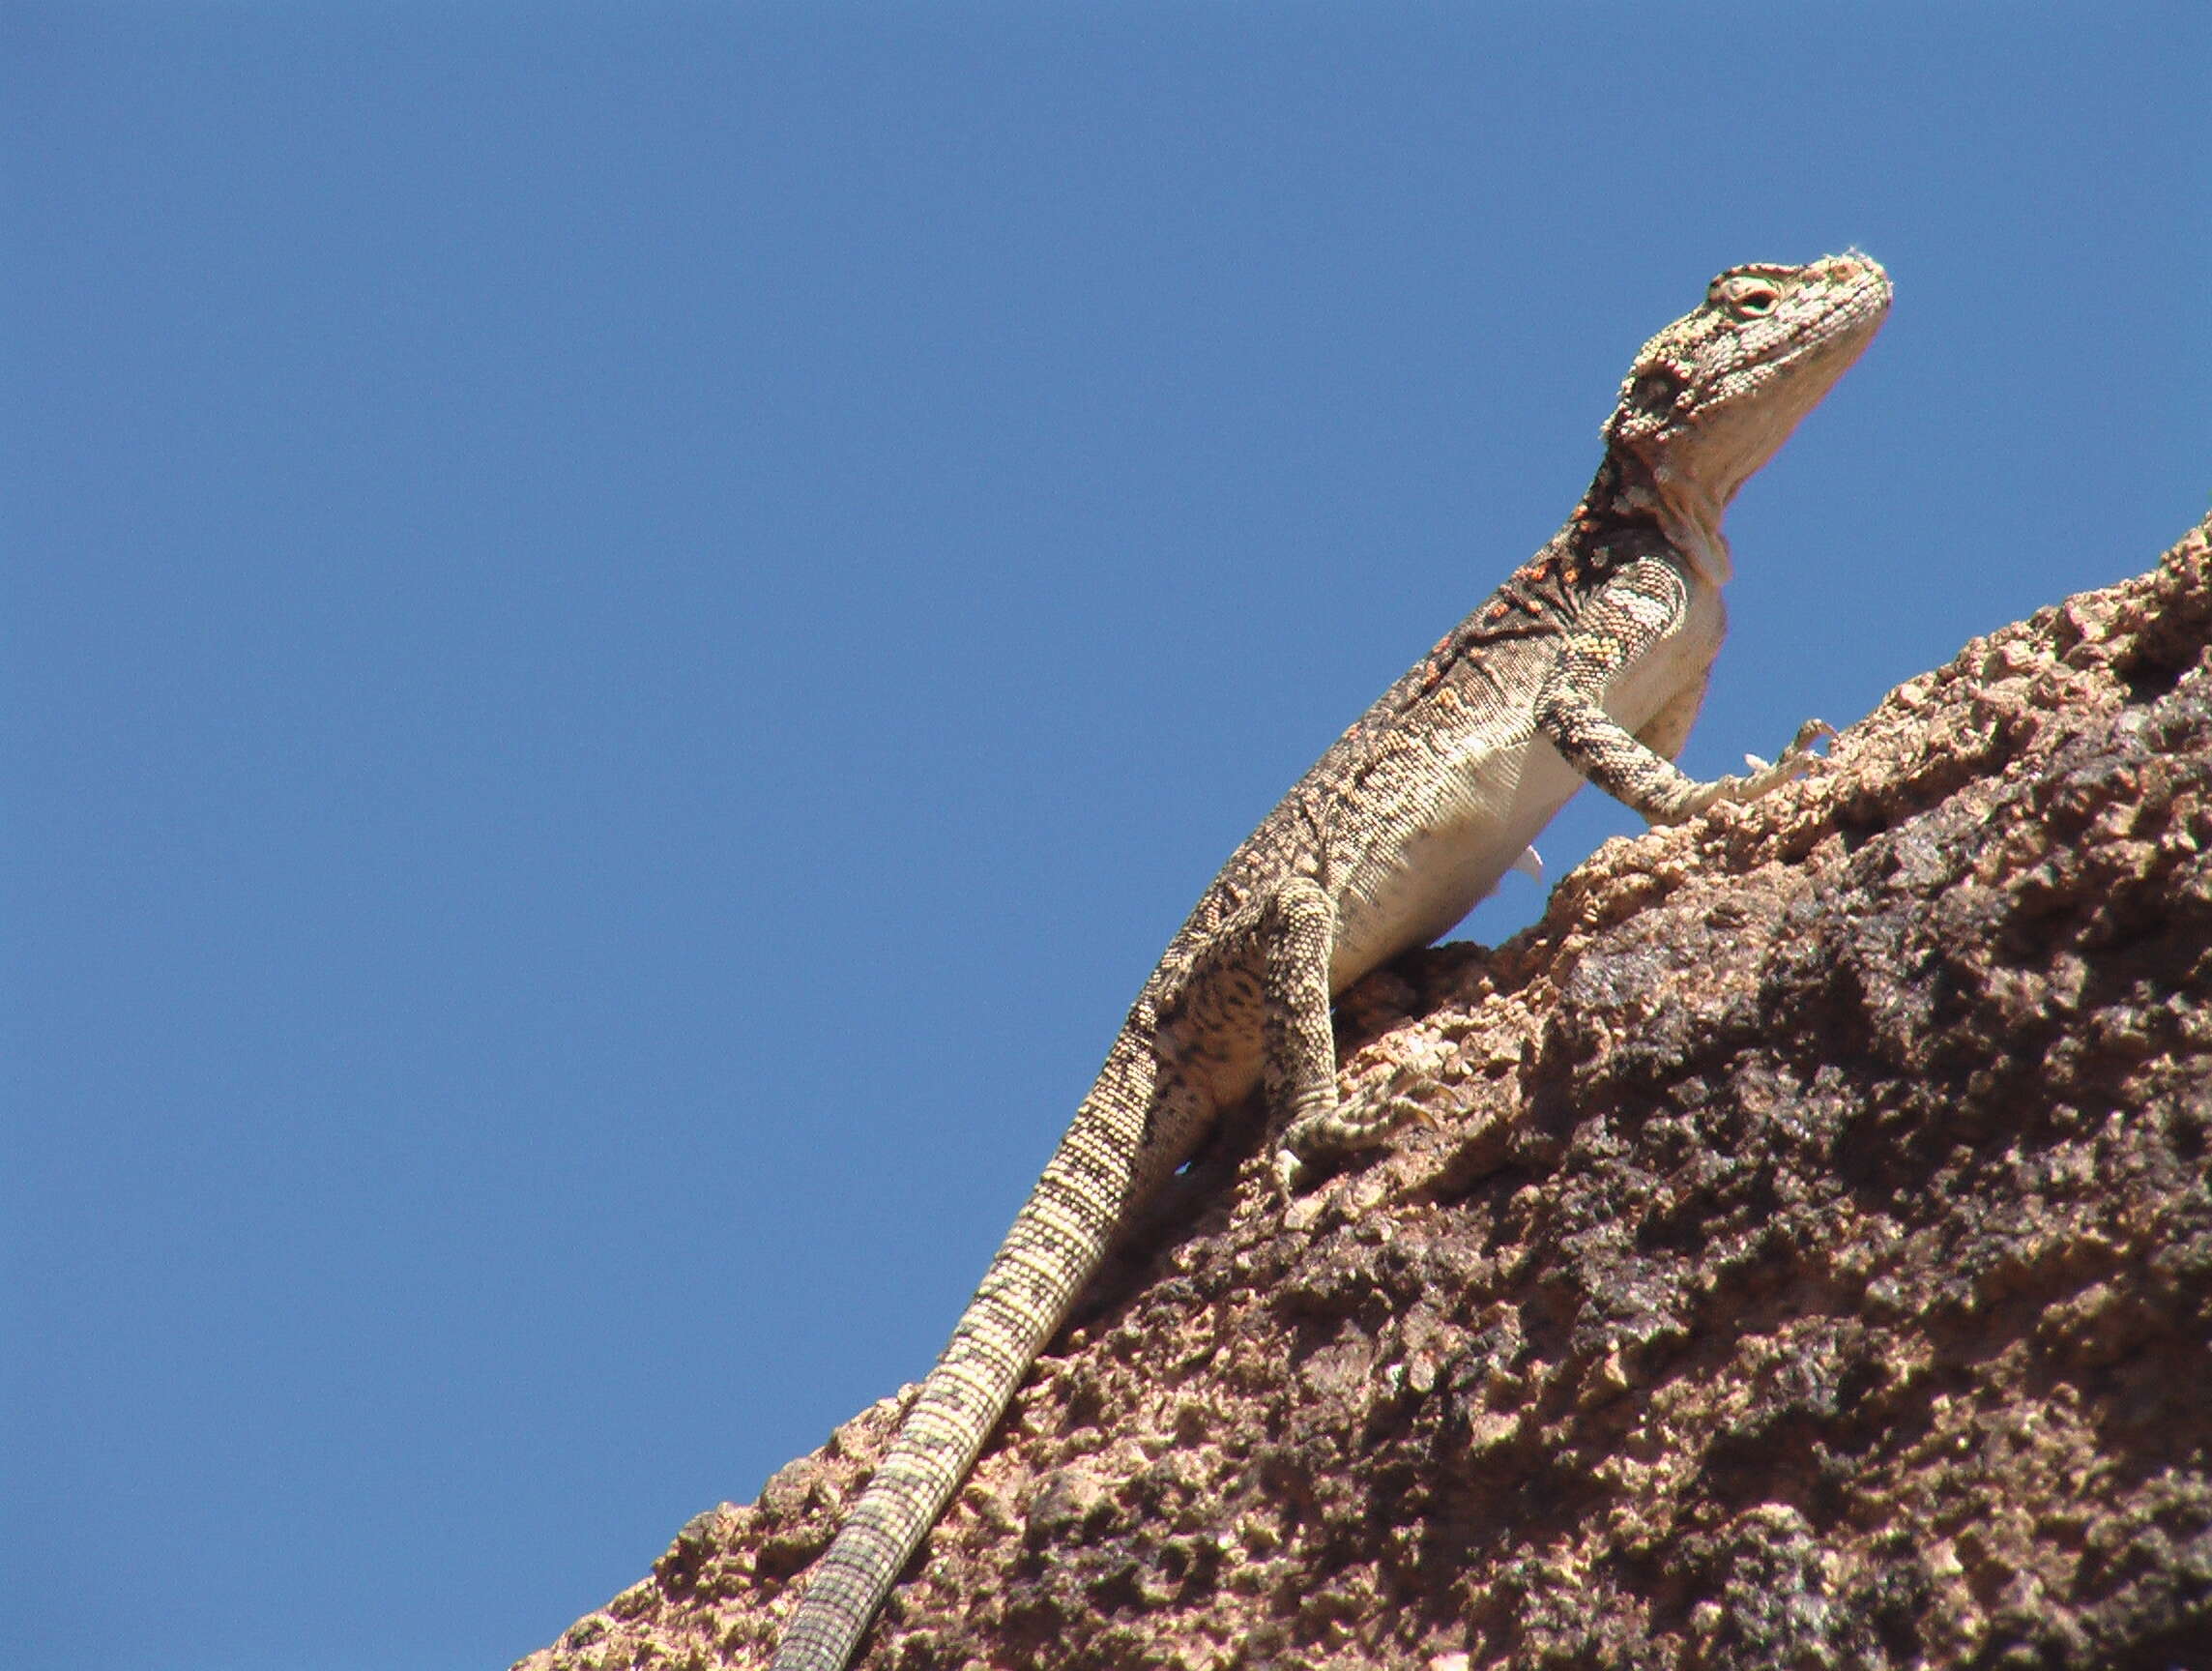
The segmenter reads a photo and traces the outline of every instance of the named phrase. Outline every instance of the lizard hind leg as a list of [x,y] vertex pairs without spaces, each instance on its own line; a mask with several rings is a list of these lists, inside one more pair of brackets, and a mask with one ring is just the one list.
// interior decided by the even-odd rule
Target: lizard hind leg
[[1329,980],[1336,924],[1335,905],[1317,882],[1295,876],[1281,883],[1252,913],[1248,931],[1260,953],[1262,1019],[1262,1088],[1271,1120],[1283,1123],[1272,1161],[1277,1185],[1286,1200],[1310,1174],[1315,1162],[1373,1148],[1410,1120],[1431,1118],[1406,1085],[1396,1082],[1381,1097],[1345,1101],[1339,1098]]
[[1279,1191],[1288,1199],[1319,1159],[1373,1148],[1410,1118],[1428,1118],[1418,1103],[1401,1095],[1343,1101],[1337,1092],[1335,1049],[1328,983],[1335,922],[1334,907],[1318,884],[1300,877],[1285,885],[1270,900],[1262,939],[1266,953],[1264,982],[1266,1023],[1263,1082],[1270,1114],[1284,1122],[1273,1158]]
[[[1339,1114],[1330,981],[1336,927],[1336,907],[1326,892],[1309,877],[1283,878],[1208,932],[1183,977],[1174,1022],[1161,1033],[1182,1073],[1207,1066],[1229,1070],[1231,1086],[1254,1066],[1249,1052],[1257,1045],[1257,1076],[1270,1121],[1297,1132],[1326,1129]],[[1241,1060],[1241,1071],[1228,1066]]]
[[1337,1106],[1335,1047],[1329,983],[1336,926],[1336,907],[1318,883],[1303,877],[1287,880],[1261,907],[1259,925],[1263,953],[1263,1091],[1271,1115],[1297,1124],[1327,1115]]

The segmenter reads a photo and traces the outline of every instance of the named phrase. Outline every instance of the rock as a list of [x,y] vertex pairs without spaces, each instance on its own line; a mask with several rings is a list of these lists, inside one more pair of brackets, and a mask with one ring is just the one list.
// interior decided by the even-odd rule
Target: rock
[[[1655,1667],[2212,1667],[2212,541],[2200,526],[2150,574],[2047,608],[1894,691],[1802,789],[1604,848],[1557,888],[1544,921],[1494,952],[1451,945],[1399,960],[1344,1004],[1347,1090],[1417,1082],[1430,1119],[1285,1213],[1257,1153],[1142,1282],[1092,1299],[886,1610],[863,1662],[876,1671],[989,1668]],[[765,1666],[780,1618],[896,1418],[888,1400],[775,1478],[758,1505],[694,1519],[650,1576],[523,1666]]]

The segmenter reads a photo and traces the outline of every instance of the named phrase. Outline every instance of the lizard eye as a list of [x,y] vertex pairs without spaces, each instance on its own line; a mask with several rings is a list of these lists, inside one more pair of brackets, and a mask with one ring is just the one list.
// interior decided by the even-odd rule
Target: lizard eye
[[1739,320],[1760,317],[1770,314],[1781,299],[1781,290],[1770,280],[1754,275],[1738,274],[1715,280],[1711,300],[1724,307]]

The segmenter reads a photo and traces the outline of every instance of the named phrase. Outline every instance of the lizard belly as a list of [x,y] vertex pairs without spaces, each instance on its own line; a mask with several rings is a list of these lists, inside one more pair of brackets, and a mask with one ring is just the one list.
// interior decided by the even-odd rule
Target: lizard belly
[[[1330,990],[1340,992],[1382,962],[1442,936],[1487,894],[1586,780],[1529,723],[1471,734],[1445,770],[1451,788],[1441,796],[1432,789],[1418,799],[1426,816],[1406,820],[1369,849],[1341,897]],[[1717,594],[1701,587],[1678,630],[1627,670],[1604,699],[1607,713],[1632,734],[1639,732],[1691,679],[1702,681],[1724,628]]]
[[1548,744],[1528,731],[1474,749],[1451,773],[1454,788],[1447,798],[1430,803],[1430,816],[1372,847],[1341,897],[1331,975],[1332,991],[1342,990],[1388,958],[1442,936],[1490,892],[1584,780]]

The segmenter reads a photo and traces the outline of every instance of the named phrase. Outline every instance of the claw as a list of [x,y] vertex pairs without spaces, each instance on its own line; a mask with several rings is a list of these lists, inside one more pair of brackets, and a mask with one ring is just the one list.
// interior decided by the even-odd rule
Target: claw
[[1443,1124],[1441,1117],[1433,1110],[1409,1099],[1394,1099],[1394,1110],[1400,1113],[1402,1118],[1408,1118],[1432,1130],[1441,1129]]
[[1837,730],[1822,719],[1813,718],[1807,720],[1800,728],[1791,746],[1792,752],[1808,751],[1816,742],[1824,742],[1831,745],[1841,741]]

